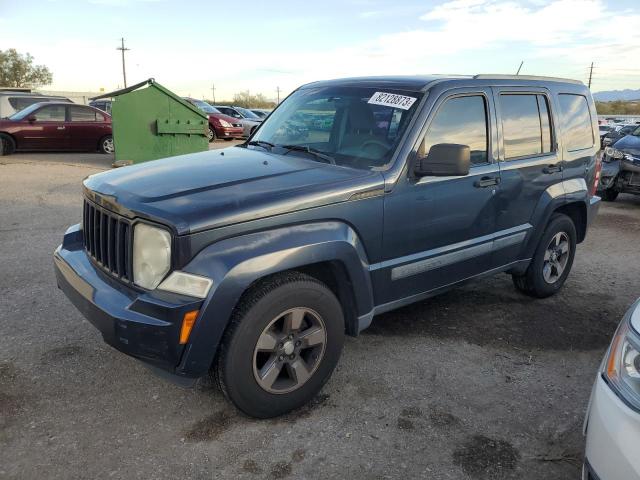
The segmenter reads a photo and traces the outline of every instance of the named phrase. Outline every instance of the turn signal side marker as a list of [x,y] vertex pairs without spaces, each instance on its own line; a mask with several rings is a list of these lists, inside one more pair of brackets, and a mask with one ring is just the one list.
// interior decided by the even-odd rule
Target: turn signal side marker
[[195,323],[199,311],[197,310],[185,313],[182,323],[180,335],[180,344],[183,345],[187,343],[189,339],[190,334]]

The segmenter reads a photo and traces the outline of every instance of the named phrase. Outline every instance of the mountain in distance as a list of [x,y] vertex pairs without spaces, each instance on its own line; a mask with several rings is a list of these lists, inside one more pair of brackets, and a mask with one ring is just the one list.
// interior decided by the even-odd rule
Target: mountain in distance
[[640,89],[635,90],[629,89],[624,90],[602,91],[594,93],[593,96],[594,100],[599,101],[605,102],[621,100],[623,101],[640,100]]

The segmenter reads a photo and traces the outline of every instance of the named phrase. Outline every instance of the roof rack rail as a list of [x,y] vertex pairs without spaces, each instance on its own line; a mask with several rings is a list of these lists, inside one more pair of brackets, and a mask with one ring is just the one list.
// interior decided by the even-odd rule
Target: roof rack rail
[[582,81],[578,80],[556,77],[536,76],[530,75],[515,75],[493,74],[478,74],[473,76],[474,79],[499,80],[537,80],[544,81],[563,82],[584,85]]

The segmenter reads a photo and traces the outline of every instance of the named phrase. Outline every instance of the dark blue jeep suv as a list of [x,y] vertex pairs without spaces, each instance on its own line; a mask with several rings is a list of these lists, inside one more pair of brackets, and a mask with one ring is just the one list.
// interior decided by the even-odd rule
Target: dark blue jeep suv
[[572,266],[577,244],[583,241],[600,199],[595,194],[599,177],[597,117],[590,91],[581,83],[563,79],[480,75],[471,77],[370,77],[318,82],[304,85],[291,94],[244,144],[226,149],[170,158],[93,175],[84,180],[83,223],[69,228],[54,256],[58,285],[112,346],[151,365],[157,371],[185,384],[212,372],[227,397],[246,414],[269,418],[303,405],[321,389],[339,360],[345,334],[356,335],[368,326],[375,315],[415,302],[482,275],[508,272],[521,292],[538,298],[554,294],[563,286]]

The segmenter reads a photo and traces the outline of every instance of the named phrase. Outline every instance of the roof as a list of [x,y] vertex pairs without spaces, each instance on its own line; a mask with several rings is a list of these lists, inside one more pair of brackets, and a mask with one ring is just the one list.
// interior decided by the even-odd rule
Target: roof
[[117,97],[141,88],[146,86],[156,88],[174,100],[200,116],[204,118],[208,118],[206,114],[192,104],[156,82],[154,78],[149,78],[149,79],[126,88],[110,92],[94,97],[90,98],[91,102],[100,99]]
[[576,80],[551,77],[520,75],[495,75],[482,74],[478,75],[425,75],[403,76],[378,76],[346,78],[314,82],[304,85],[302,88],[321,86],[347,85],[356,86],[367,86],[384,87],[401,90],[420,91],[427,89],[435,83],[446,81],[491,80],[505,81],[514,80],[520,82],[534,81],[545,82],[556,82],[578,84],[582,85],[582,82]]

